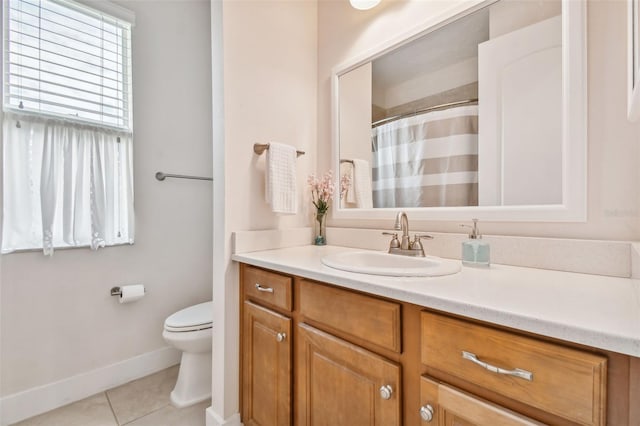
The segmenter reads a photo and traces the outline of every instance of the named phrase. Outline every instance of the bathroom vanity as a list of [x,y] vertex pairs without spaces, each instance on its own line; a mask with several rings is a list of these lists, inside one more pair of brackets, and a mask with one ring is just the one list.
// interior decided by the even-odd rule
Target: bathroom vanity
[[[489,269],[464,268],[460,273],[444,277],[422,278],[381,277],[333,270],[321,264],[323,255],[350,250],[342,247],[317,247],[309,246],[233,255],[240,263],[241,307],[241,412],[244,425],[409,425],[639,425],[640,418],[640,324],[619,324],[627,319],[638,321],[638,286],[635,280],[496,265]],[[626,300],[627,304],[602,309],[615,299]],[[598,317],[609,310],[616,315],[607,322]],[[607,297],[600,290],[611,287]],[[583,292],[574,293],[581,284]],[[588,312],[589,306],[601,306]]]

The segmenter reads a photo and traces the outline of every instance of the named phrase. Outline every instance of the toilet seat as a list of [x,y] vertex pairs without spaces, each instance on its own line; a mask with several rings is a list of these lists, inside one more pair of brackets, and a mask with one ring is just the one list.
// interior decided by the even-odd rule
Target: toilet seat
[[183,309],[171,315],[165,320],[164,329],[171,332],[185,332],[194,331],[212,328],[213,306],[212,301],[209,301]]

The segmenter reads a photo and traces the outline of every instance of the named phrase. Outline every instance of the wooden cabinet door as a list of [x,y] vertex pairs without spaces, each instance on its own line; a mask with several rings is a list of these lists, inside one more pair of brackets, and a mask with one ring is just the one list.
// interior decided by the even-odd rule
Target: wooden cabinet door
[[543,424],[501,407],[483,400],[444,384],[422,377],[421,382],[421,409],[431,411],[432,419],[428,421],[423,418],[423,424],[431,424],[435,426],[539,426]]
[[376,354],[302,323],[297,326],[296,385],[296,425],[317,426],[388,426],[401,425],[401,375],[400,366]]
[[291,355],[291,319],[245,300],[244,305],[243,323],[242,384],[243,388],[242,415],[243,423],[247,426],[280,426],[291,425],[291,388],[292,384]]

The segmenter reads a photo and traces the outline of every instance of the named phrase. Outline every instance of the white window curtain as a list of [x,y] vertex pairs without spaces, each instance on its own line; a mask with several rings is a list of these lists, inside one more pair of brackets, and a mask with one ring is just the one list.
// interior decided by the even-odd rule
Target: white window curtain
[[53,119],[5,113],[3,125],[4,145],[4,157],[3,180],[4,187],[2,253],[18,250],[42,248],[45,254],[52,255],[54,247],[89,246],[94,249],[108,245],[134,243],[132,142],[130,133],[113,131]]
[[51,255],[54,248],[88,246],[94,249],[108,245],[133,243],[134,236],[132,152],[132,130],[131,31],[134,15],[112,3],[96,2],[96,6],[107,4],[115,16],[71,0],[4,0],[3,71],[3,194],[2,253],[28,249],[43,249],[45,254]]

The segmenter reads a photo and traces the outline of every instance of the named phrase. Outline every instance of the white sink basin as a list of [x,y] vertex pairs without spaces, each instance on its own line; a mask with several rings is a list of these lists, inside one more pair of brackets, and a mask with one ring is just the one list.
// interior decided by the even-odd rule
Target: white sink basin
[[460,271],[461,265],[459,261],[439,258],[434,256],[418,257],[412,257],[373,251],[356,251],[327,255],[321,259],[323,264],[332,268],[352,272],[386,276],[419,277],[438,276],[454,274]]

